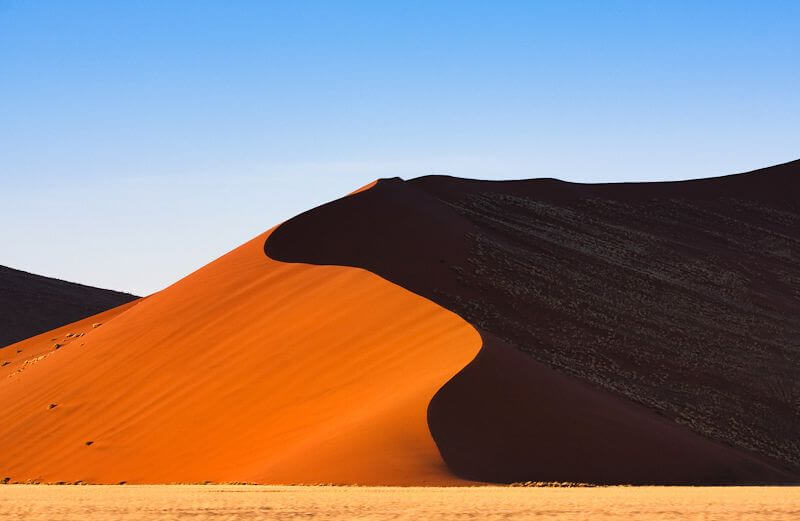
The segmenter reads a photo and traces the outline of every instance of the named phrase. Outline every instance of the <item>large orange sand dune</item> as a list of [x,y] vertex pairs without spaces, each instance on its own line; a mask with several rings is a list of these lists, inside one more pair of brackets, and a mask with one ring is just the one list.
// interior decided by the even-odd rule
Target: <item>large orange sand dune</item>
[[[0,356],[13,361],[0,372],[0,441],[0,476],[16,481],[160,482],[239,481],[277,483],[446,484],[458,481],[446,469],[426,425],[426,409],[435,392],[478,353],[481,343],[478,333],[458,316],[367,271],[352,268],[282,263],[268,259],[262,251],[267,232],[159,293],[116,310],[10,346]],[[76,339],[63,339],[67,333],[85,333]],[[56,351],[53,338],[64,345]]]
[[437,176],[407,181],[389,178],[294,217],[157,294],[0,350],[0,475],[13,481],[194,482],[322,483],[423,485],[477,482],[572,481],[611,484],[703,484],[794,483],[798,481],[797,321],[799,161],[739,175],[674,183],[579,185],[548,179],[491,183]]

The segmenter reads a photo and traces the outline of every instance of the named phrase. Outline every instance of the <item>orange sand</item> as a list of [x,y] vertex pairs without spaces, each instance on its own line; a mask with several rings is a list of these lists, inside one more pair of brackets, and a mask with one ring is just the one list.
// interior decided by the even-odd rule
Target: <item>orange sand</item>
[[[0,361],[13,358],[14,362],[0,369],[0,443],[4,450],[0,465],[0,479],[110,483],[218,482],[392,484],[450,484],[458,482],[445,467],[427,428],[426,409],[434,393],[476,355],[482,343],[477,332],[458,316],[369,272],[353,268],[280,263],[267,258],[262,250],[268,231],[157,294],[1,350]],[[86,333],[70,342],[62,342],[68,332]],[[48,355],[18,371],[26,361],[44,354]],[[56,341],[65,345],[54,351]]]

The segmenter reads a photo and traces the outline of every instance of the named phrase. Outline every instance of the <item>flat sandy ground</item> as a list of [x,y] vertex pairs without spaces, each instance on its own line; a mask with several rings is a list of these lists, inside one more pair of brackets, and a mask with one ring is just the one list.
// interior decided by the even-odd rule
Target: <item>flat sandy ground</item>
[[92,486],[0,485],[0,519],[48,521],[71,520],[91,521],[124,520],[189,520],[299,519],[340,520],[366,519],[373,520],[463,520],[467,519],[606,520],[800,520],[800,487],[685,488],[681,487],[531,488],[494,487],[448,488],[231,486],[206,485]]

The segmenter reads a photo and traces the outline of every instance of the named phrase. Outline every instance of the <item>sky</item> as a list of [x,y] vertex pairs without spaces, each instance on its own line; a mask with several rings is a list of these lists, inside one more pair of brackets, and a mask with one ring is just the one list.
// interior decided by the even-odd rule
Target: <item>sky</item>
[[357,2],[353,1],[31,1],[0,0],[0,264],[27,271],[143,295],[159,290],[279,222],[381,177],[441,174],[490,179],[550,177],[583,182],[670,180],[736,173],[800,158],[800,2],[739,1],[520,1]]

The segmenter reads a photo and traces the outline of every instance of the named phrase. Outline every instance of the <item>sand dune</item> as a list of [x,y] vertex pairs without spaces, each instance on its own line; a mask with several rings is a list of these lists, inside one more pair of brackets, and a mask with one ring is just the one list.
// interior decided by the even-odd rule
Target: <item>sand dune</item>
[[565,481],[650,484],[781,483],[800,481],[798,325],[800,268],[800,162],[746,174],[680,183],[581,185],[547,179],[511,182],[483,182],[438,176],[381,180],[283,223],[156,294],[0,350],[0,444],[7,449],[0,463],[0,476],[15,481],[130,483],[252,482],[270,484],[451,485],[473,481]]
[[[371,273],[350,268],[287,264],[269,260],[263,253],[265,233],[163,291],[126,308],[96,318],[103,326],[88,330],[89,320],[9,347],[24,354],[46,352],[50,355],[14,377],[0,379],[0,444],[7,449],[0,465],[0,475],[21,480],[151,483],[226,481],[273,483],[448,484],[458,482],[444,466],[426,424],[426,408],[434,393],[475,356],[481,344],[477,332],[454,314]],[[51,341],[69,329],[87,334],[55,351]]]
[[800,365],[797,285],[800,279],[800,161],[746,174],[684,182],[581,185],[550,179],[490,182],[435,176],[411,180],[385,179],[368,191],[315,208],[282,224],[266,243],[266,254],[285,261],[362,267],[430,299],[468,319],[484,336],[482,355],[439,392],[430,409],[429,425],[448,465],[462,477],[491,481],[586,481],[602,483],[735,483],[800,481],[800,419],[795,413],[800,402]]

